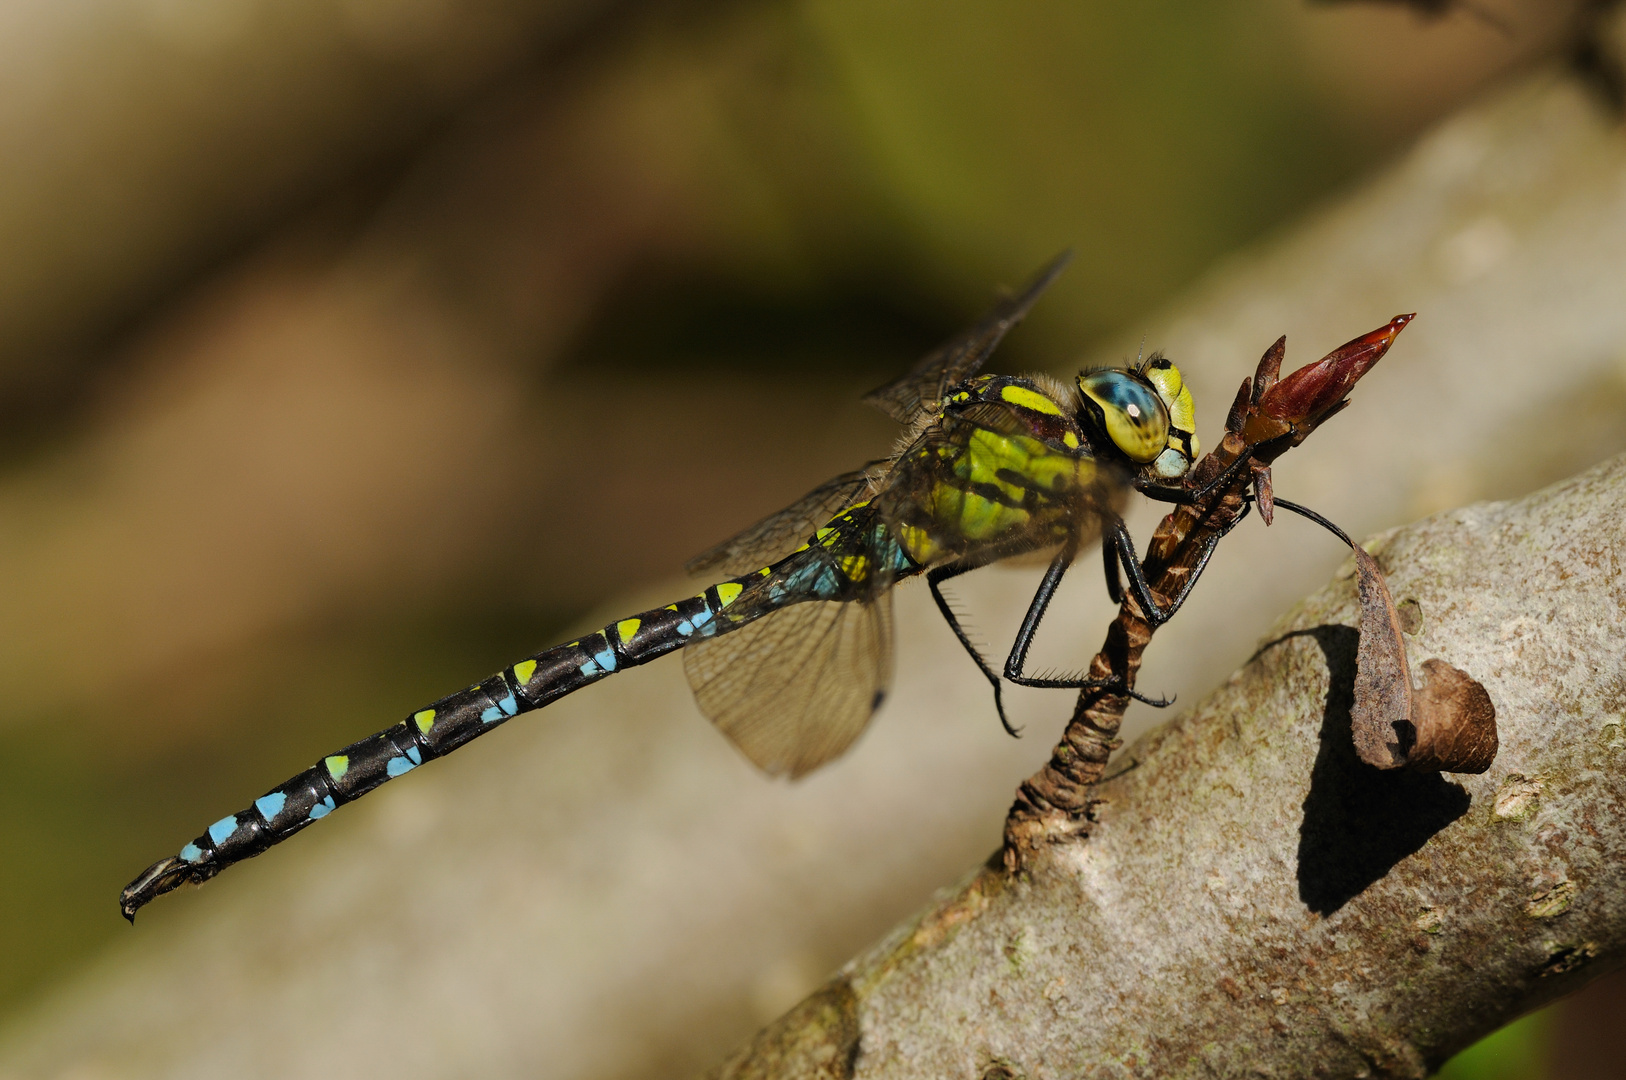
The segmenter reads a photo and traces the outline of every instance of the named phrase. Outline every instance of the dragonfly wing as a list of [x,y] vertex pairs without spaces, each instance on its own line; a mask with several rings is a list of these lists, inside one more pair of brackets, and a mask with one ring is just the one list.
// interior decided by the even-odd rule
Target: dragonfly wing
[[684,649],[685,669],[701,711],[755,764],[770,775],[800,776],[841,755],[863,731],[886,695],[892,668],[892,605],[890,589],[883,589],[869,599],[846,602],[814,601],[796,603],[718,637],[698,642]]
[[842,474],[818,486],[792,505],[765,518],[689,561],[685,569],[692,575],[740,575],[778,560],[805,542],[812,533],[840,511],[858,501],[870,486],[873,471],[887,463],[883,460],[869,462],[863,468]]
[[1002,299],[981,321],[929,354],[904,376],[865,395],[865,400],[902,424],[911,425],[924,410],[942,398],[947,389],[969,378],[980,368],[1008,331],[1023,319],[1034,303],[1071,260],[1071,250],[1056,256],[1020,293]]

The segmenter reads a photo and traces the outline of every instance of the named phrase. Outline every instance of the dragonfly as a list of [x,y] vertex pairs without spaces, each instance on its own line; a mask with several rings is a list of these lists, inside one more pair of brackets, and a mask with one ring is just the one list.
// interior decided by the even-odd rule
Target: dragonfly
[[[1103,544],[1108,591],[1115,603],[1128,593],[1154,627],[1179,609],[1202,567],[1161,603],[1153,594],[1120,513],[1135,490],[1171,503],[1197,496],[1183,481],[1199,451],[1192,396],[1177,365],[1157,352],[1126,367],[1087,370],[1069,384],[1050,377],[978,374],[990,355],[1062,271],[1071,255],[1063,253],[975,324],[926,356],[905,375],[865,396],[904,428],[892,455],[835,478],[690,562],[690,571],[722,578],[696,595],[612,622],[589,634],[536,654],[331,755],[212,825],[176,853],[153,864],[120,893],[121,911],[131,922],[140,907],[185,883],[200,883],[288,838],[336,809],[503,724],[626,669],[680,649],[699,710],[752,762],[767,774],[799,777],[844,753],[885,700],[892,665],[892,587],[923,574],[939,611],[991,687],[1000,720],[1013,735],[1000,694],[1001,682],[1048,689],[1128,688],[1117,678],[1028,673],[1026,656],[1061,579],[1085,544]],[[941,589],[946,581],[999,560],[1047,553],[1051,558],[1001,670],[995,670],[967,633]]]

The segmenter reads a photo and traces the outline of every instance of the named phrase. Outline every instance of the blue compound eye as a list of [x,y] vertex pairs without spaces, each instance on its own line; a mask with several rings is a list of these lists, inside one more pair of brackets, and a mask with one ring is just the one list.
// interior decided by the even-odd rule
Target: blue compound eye
[[1152,388],[1124,371],[1110,369],[1079,375],[1078,380],[1079,389],[1098,407],[1107,434],[1118,448],[1131,460],[1139,464],[1152,462],[1167,449],[1170,426],[1168,413],[1162,401]]

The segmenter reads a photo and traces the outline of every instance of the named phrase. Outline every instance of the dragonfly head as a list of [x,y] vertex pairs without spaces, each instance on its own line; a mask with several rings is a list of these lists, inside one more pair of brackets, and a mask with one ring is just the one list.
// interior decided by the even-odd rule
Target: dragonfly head
[[1198,455],[1193,399],[1175,363],[1156,353],[1133,369],[1105,369],[1081,374],[1077,379],[1083,402],[1080,420],[1093,433],[1104,435],[1119,452],[1137,465],[1147,467],[1160,478],[1173,479],[1183,476]]

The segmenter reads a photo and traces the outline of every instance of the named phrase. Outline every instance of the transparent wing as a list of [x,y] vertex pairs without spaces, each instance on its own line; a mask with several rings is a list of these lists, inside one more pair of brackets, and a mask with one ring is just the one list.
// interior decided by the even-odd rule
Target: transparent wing
[[684,649],[685,669],[701,711],[755,764],[770,775],[800,776],[841,755],[863,731],[886,694],[892,667],[891,590],[882,590],[870,600],[846,602],[812,601],[791,605],[721,636],[698,642]]
[[942,398],[946,390],[971,376],[980,368],[1008,331],[1023,319],[1033,304],[1072,259],[1071,250],[1056,256],[1020,293],[1001,300],[981,321],[926,356],[909,372],[895,381],[868,393],[863,399],[902,424],[911,425],[926,408]]
[[863,468],[842,474],[818,486],[792,505],[765,518],[689,561],[685,569],[692,575],[740,575],[767,565],[788,554],[807,540],[810,535],[838,512],[858,501],[869,486],[874,471],[887,463],[884,459],[867,463]]

